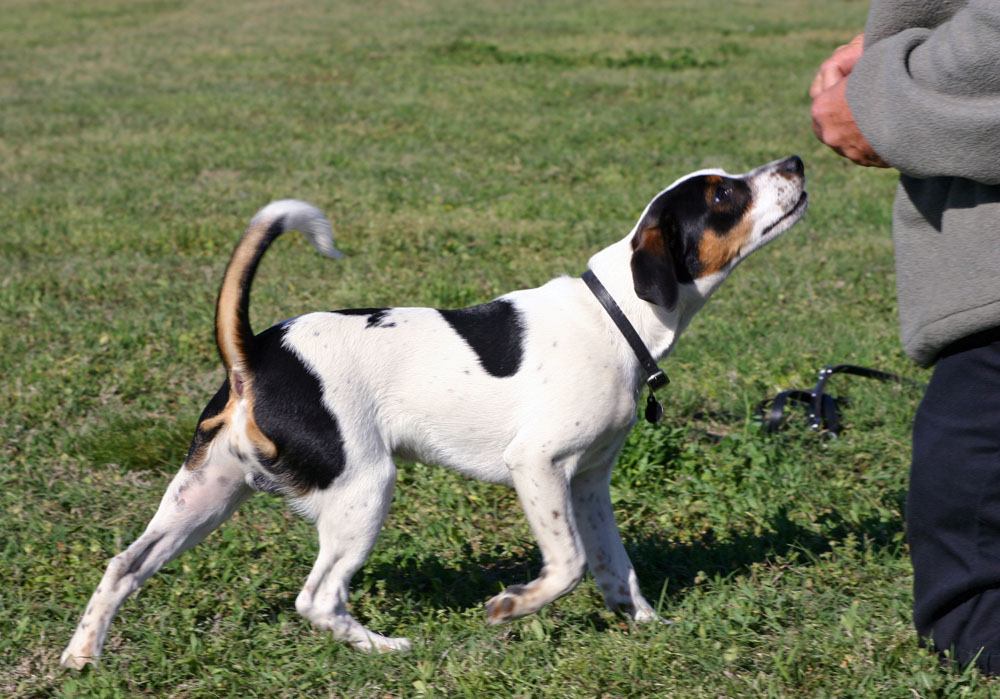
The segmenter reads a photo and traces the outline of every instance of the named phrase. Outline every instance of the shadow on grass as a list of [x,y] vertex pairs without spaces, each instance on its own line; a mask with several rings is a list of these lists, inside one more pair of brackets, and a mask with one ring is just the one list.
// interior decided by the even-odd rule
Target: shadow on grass
[[[807,528],[792,521],[782,509],[769,523],[768,531],[760,535],[733,533],[719,535],[710,531],[697,540],[676,542],[661,534],[626,538],[626,546],[646,596],[653,603],[660,598],[664,580],[668,581],[666,597],[677,597],[693,586],[697,577],[726,577],[749,572],[751,565],[781,558],[806,558],[803,564],[832,550],[835,544],[852,539],[876,551],[897,547],[904,523],[871,518],[853,524],[834,512],[817,520],[817,527]],[[476,553],[467,548],[458,565],[444,565],[430,554],[368,565],[369,575],[385,582],[387,592],[406,596],[430,607],[461,609],[480,606],[506,585],[527,582],[536,576],[543,564],[536,548],[528,557],[512,560],[509,553]],[[892,493],[889,498],[902,502],[904,493]]]
[[542,567],[541,557],[535,547],[529,555],[515,558],[508,552],[474,552],[466,546],[458,565],[444,565],[430,553],[389,562],[367,563],[366,568],[373,579],[385,581],[386,591],[391,594],[404,595],[428,607],[461,609],[480,606],[490,597],[500,592],[507,585],[530,582]]
[[[768,523],[768,531],[761,534],[729,533],[720,536],[711,530],[697,540],[680,542],[670,541],[658,535],[634,538],[626,544],[640,580],[651,589],[643,591],[658,594],[664,580],[668,580],[666,595],[670,597],[678,596],[695,584],[696,577],[725,577],[747,573],[753,564],[788,558],[798,559],[803,565],[834,549],[835,544],[852,540],[872,550],[879,551],[898,547],[903,525],[902,520],[888,521],[874,517],[851,523],[838,513],[831,513],[817,519],[816,526],[806,528],[788,518],[787,510],[782,509]],[[890,497],[899,501],[905,496],[901,493],[895,493]],[[660,581],[660,588],[656,587],[656,581]]]

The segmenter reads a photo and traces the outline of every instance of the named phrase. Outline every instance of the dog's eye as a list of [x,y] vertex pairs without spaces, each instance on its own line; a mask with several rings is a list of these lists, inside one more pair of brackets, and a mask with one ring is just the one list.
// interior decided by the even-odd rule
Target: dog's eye
[[715,193],[715,202],[716,204],[725,202],[729,199],[732,193],[732,189],[729,187],[720,185],[716,188]]

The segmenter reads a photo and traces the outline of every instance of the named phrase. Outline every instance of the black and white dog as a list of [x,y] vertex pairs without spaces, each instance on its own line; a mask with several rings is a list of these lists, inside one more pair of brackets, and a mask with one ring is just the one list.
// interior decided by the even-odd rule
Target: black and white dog
[[[322,253],[337,257],[329,225],[319,210],[301,201],[287,200],[270,203],[252,219],[227,268],[217,303],[216,334],[228,378],[202,414],[187,458],[142,536],[112,559],[61,659],[64,665],[78,668],[97,661],[112,619],[125,598],[175,556],[201,541],[257,489],[282,493],[317,524],[321,550],[295,605],[315,625],[362,650],[409,649],[408,639],[381,636],[354,620],[347,607],[349,581],[371,552],[389,507],[395,480],[394,456],[439,464],[476,478],[514,486],[543,556],[544,567],[532,583],[511,586],[486,603],[486,620],[493,625],[527,615],[575,588],[588,565],[609,606],[642,621],[658,618],[644,597],[616,527],[609,492],[611,468],[636,418],[637,401],[646,376],[635,351],[581,278],[559,277],[536,289],[515,291],[483,305],[456,311],[421,308],[362,309],[305,314],[254,335],[249,322],[249,289],[259,262],[272,241],[287,230],[300,230]],[[656,360],[669,354],[682,330],[739,262],[800,220],[807,207],[802,160],[793,156],[737,176],[713,169],[691,173],[656,195],[628,235],[593,256],[588,263]]]

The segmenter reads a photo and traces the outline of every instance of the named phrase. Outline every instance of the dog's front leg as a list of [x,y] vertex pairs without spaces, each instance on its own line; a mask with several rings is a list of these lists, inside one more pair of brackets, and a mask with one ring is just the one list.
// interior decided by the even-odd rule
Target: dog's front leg
[[225,456],[207,462],[196,470],[182,468],[169,485],[157,512],[142,535],[124,551],[112,559],[102,579],[91,598],[71,640],[60,659],[63,666],[79,669],[90,662],[96,664],[111,623],[118,609],[127,597],[168,562],[185,550],[195,545],[231,516],[236,509],[253,492],[244,484],[244,472],[236,461]]
[[622,542],[614,517],[610,493],[610,476],[616,451],[606,465],[578,473],[571,481],[572,500],[589,568],[604,596],[609,609],[623,611],[638,622],[652,621],[660,619],[640,592],[636,574]]
[[585,572],[586,562],[583,545],[573,517],[568,474],[572,473],[578,459],[555,459],[542,453],[525,458],[522,452],[510,448],[505,456],[520,501],[543,557],[543,568],[538,577],[529,583],[509,586],[503,592],[489,600],[486,605],[487,622],[492,626],[533,613],[546,604],[566,594],[576,587]]

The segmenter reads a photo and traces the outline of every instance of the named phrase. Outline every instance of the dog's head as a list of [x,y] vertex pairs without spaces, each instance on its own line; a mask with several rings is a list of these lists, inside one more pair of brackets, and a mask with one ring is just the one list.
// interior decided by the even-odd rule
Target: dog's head
[[743,175],[731,175],[720,170],[698,171],[679,180],[655,197],[647,207],[632,233],[632,251],[631,266],[635,291],[639,298],[671,311],[676,308],[684,285],[705,299],[739,262],[789,228],[805,214],[808,200],[804,187],[804,165],[797,155],[767,164]]

